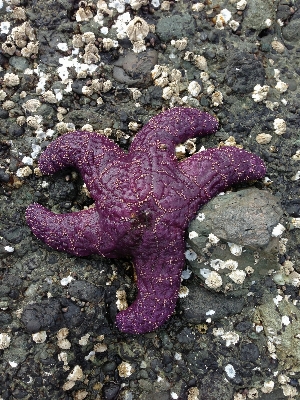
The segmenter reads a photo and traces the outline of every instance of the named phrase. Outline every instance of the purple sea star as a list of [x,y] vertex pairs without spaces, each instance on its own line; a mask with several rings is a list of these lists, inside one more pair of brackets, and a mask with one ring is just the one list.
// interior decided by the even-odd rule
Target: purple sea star
[[189,138],[214,133],[218,127],[218,121],[212,116],[196,109],[176,107],[168,110],[152,118],[137,134],[127,154],[112,141],[96,133],[78,131],[65,134],[49,145],[40,158],[39,166],[42,173],[51,174],[67,166],[76,167],[80,172],[95,203],[94,207],[87,210],[65,214],[55,214],[38,204],[31,204],[26,211],[27,222],[35,235],[56,250],[65,251],[78,256],[85,256],[95,253],[108,257],[132,256],[137,276],[138,296],[127,310],[117,313],[116,324],[121,331],[131,333],[144,333],[154,330],[169,318],[174,310],[179,290],[184,259],[185,244],[184,240],[185,230],[199,208],[216,195],[237,182],[262,178],[265,174],[265,166],[258,156],[235,147],[222,147],[199,152],[179,163],[175,156],[175,145],[183,142]]

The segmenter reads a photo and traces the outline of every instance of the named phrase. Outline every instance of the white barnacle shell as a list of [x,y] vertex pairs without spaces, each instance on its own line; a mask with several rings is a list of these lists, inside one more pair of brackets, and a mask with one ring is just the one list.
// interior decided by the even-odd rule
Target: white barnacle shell
[[278,80],[276,84],[275,89],[279,91],[280,93],[284,93],[288,88],[289,85],[286,83],[280,80]]
[[126,295],[126,291],[124,290],[117,290],[116,293],[117,300],[116,303],[117,309],[120,311],[126,310],[128,307],[128,305]]
[[15,107],[15,103],[14,102],[10,100],[6,100],[2,105],[2,108],[5,110],[10,110],[14,108]]
[[47,338],[47,334],[46,331],[42,331],[32,334],[32,338],[34,342],[39,343],[43,343],[45,342]]
[[281,224],[280,223],[278,224],[274,227],[272,231],[272,235],[273,237],[277,237],[281,235],[285,230],[285,227]]
[[237,284],[242,284],[244,282],[246,275],[245,271],[241,270],[234,270],[228,275],[230,279]]
[[1,89],[0,92],[0,101],[3,101],[6,97],[7,95],[5,91]]
[[139,17],[135,17],[134,19],[130,21],[127,27],[126,32],[127,35],[131,42],[136,42],[141,41],[148,35],[149,31],[149,26],[147,22],[143,19]]
[[188,296],[189,292],[189,291],[188,287],[187,287],[183,285],[181,285],[180,288],[178,295],[179,298],[183,298]]
[[25,11],[26,10],[22,7],[14,7],[12,11],[12,16],[14,19],[21,20],[25,21],[27,18]]
[[108,51],[112,48],[115,47],[115,42],[110,38],[103,38],[102,43],[103,49],[107,51]]
[[27,164],[26,167],[20,168],[17,170],[16,174],[18,178],[24,178],[32,174],[32,170]]
[[235,21],[236,20],[231,20],[228,25],[229,25],[234,32],[238,29],[239,25],[240,25],[239,22]]
[[222,278],[216,271],[212,271],[207,278],[206,277],[205,283],[208,287],[213,289],[217,289],[222,286]]
[[7,73],[4,75],[3,82],[5,86],[10,87],[17,86],[20,82],[19,76],[15,74],[11,73]]
[[237,10],[244,10],[246,8],[247,2],[246,0],[239,0],[241,1],[237,2],[236,6]]
[[191,81],[188,87],[188,91],[191,96],[196,97],[198,96],[201,91],[201,87],[199,83],[196,81]]
[[8,333],[0,333],[0,350],[2,350],[9,347],[11,340],[11,338]]
[[184,50],[186,47],[188,43],[188,40],[185,36],[184,38],[176,40],[172,40],[171,43],[173,46],[179,50]]
[[207,61],[205,57],[200,55],[194,55],[193,60],[195,66],[201,70],[206,71],[208,67],[207,66]]
[[300,218],[292,218],[291,222],[294,228],[300,229]]
[[80,34],[75,34],[74,36],[73,34],[72,43],[74,48],[79,48],[84,46],[84,42],[82,38],[82,35]]
[[26,111],[33,112],[37,111],[37,109],[41,106],[41,102],[37,99],[28,99],[22,106],[22,108]]
[[235,332],[234,331],[231,331],[227,332],[221,336],[224,341],[225,339],[226,343],[226,347],[230,347],[228,346],[233,345],[237,343],[238,343],[239,339],[239,335]]
[[220,240],[219,238],[212,233],[211,232],[208,236],[209,242],[213,244],[217,244]]
[[137,41],[133,42],[133,50],[135,53],[139,53],[146,50],[146,46],[144,40],[139,40],[141,41]]
[[234,260],[230,259],[228,260],[227,260],[222,264],[222,268],[224,269],[228,269],[232,271],[236,270],[238,266],[238,262]]
[[286,123],[284,119],[279,118],[275,118],[274,122],[273,123],[274,128],[275,132],[277,135],[281,135],[285,133],[286,131]]
[[269,87],[270,86],[266,85],[261,86],[260,84],[256,84],[258,85],[255,85],[252,95],[253,100],[256,102],[260,102],[266,99],[269,91]]
[[234,368],[231,364],[227,364],[224,369],[227,375],[230,379],[233,379],[235,377],[236,373]]
[[76,13],[76,21],[78,22],[87,21],[93,17],[93,14],[89,7],[79,7],[78,11]]
[[112,82],[109,80],[107,80],[103,82],[102,92],[105,93],[109,91],[112,87]]
[[228,247],[229,245],[230,251],[231,253],[236,256],[240,256],[242,253],[243,246],[235,244],[235,243],[228,242]]
[[133,132],[137,132],[138,131],[140,126],[137,122],[133,121],[130,121],[128,124],[128,126],[129,130]]
[[285,50],[285,46],[280,42],[276,40],[275,40],[271,42],[271,45],[274,50],[278,53],[280,54],[284,52]]
[[170,9],[170,2],[166,0],[165,2],[164,0],[161,4],[160,10],[163,11],[169,11]]
[[264,133],[261,133],[257,135],[256,138],[257,143],[262,144],[266,144],[270,143],[272,139],[272,135]]
[[28,58],[32,56],[37,54],[39,50],[39,42],[29,42],[25,47],[21,49],[21,55],[24,57]]
[[162,98],[166,100],[170,100],[174,94],[173,89],[169,86],[167,86],[163,88],[162,97]]
[[80,366],[78,365],[76,365],[69,375],[68,374],[67,380],[75,382],[75,381],[80,380],[83,378],[83,372]]
[[217,106],[216,107],[222,104],[223,104],[223,96],[221,92],[220,91],[216,91],[212,94],[211,98],[213,103],[213,106]]
[[118,368],[119,376],[124,378],[128,377],[133,373],[133,369],[131,365],[128,363],[123,361],[121,364],[119,364],[117,368]]
[[42,97],[45,102],[53,104],[57,103],[57,99],[54,93],[50,90],[48,90],[43,93]]
[[130,0],[130,5],[132,9],[136,10],[140,9],[143,5],[147,5],[148,4],[148,0]]
[[84,43],[88,44],[89,43],[94,43],[96,39],[95,34],[92,32],[87,32],[83,33],[81,37]]
[[85,51],[83,57],[85,63],[88,64],[93,64],[98,62],[99,60],[100,62],[100,57],[98,49],[93,43],[88,43],[85,47]]
[[129,88],[130,91],[132,96],[133,100],[136,100],[142,96],[142,92],[136,88]]
[[42,116],[38,115],[34,115],[36,116],[31,116],[27,117],[26,121],[28,126],[32,128],[33,129],[39,129],[41,126],[42,120]]
[[6,53],[10,55],[13,55],[14,54],[16,50],[16,46],[15,45],[11,40],[8,40],[2,44],[2,50]]
[[192,5],[192,11],[197,12],[201,12],[205,7],[204,3],[198,2],[200,3],[196,3]]
[[271,381],[265,381],[263,387],[261,387],[261,391],[264,393],[271,393],[273,391],[274,385],[274,381],[270,380]]
[[228,23],[232,16],[231,12],[227,9],[223,9],[216,17],[216,22],[215,24],[216,28],[221,30],[225,28],[223,27]]

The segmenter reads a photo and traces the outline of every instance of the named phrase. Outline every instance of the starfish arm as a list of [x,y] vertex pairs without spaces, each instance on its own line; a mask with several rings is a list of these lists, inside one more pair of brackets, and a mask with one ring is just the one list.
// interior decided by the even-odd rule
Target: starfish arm
[[152,146],[154,148],[166,152],[174,158],[175,147],[177,144],[182,143],[188,139],[198,136],[203,136],[214,133],[218,128],[218,121],[212,115],[194,108],[175,107],[157,115],[150,120],[139,132],[131,145],[130,152],[149,152]]
[[47,174],[51,174],[65,167],[71,166],[77,168],[81,174],[90,191],[94,189],[94,178],[99,175],[99,172],[105,168],[114,160],[124,158],[125,154],[115,143],[106,137],[94,132],[76,131],[65,134],[50,144],[42,154],[39,161],[39,167],[42,173]]
[[185,160],[179,164],[180,171],[199,187],[198,196],[199,201],[197,207],[198,208],[216,195],[234,184],[245,181],[259,179],[263,177],[266,172],[266,168],[262,160],[256,155],[245,150],[234,147],[229,147],[225,146],[220,148],[209,149],[198,153]]
[[94,253],[102,254],[99,250],[99,234],[96,229],[99,225],[99,219],[97,211],[93,208],[86,210],[64,214],[56,214],[50,211],[35,202],[26,209],[26,219],[29,226],[36,237],[58,251],[64,251],[77,256],[85,256]]
[[172,243],[161,242],[158,249],[154,252],[150,251],[134,259],[137,278],[138,294],[136,300],[125,310],[117,314],[116,320],[116,324],[120,331],[134,334],[150,332],[154,330],[164,323],[171,315],[175,308],[181,281],[181,272],[184,265],[184,243],[182,238]]

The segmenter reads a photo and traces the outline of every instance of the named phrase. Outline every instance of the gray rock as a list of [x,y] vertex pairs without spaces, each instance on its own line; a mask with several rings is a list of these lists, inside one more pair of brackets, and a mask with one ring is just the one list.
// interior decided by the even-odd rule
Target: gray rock
[[[236,297],[230,296],[226,296],[223,294],[213,293],[194,282],[188,285],[189,293],[187,297],[180,299],[180,309],[183,313],[183,317],[190,323],[197,324],[205,322],[210,317],[212,321],[216,321],[228,316],[240,313],[245,305],[245,300],[242,298],[237,299]],[[214,314],[208,315],[207,311],[214,310]]]
[[[193,272],[205,282],[212,271],[216,272],[222,279],[218,278],[218,284],[208,284],[209,289],[226,292],[234,290],[236,295],[242,295],[251,285],[252,281],[261,279],[268,274],[270,270],[276,270],[280,267],[277,260],[278,248],[278,238],[272,237],[272,228],[278,224],[283,212],[276,198],[267,191],[262,191],[255,188],[251,188],[235,192],[230,192],[225,195],[218,196],[212,200],[201,209],[196,218],[191,223],[188,230],[189,237],[188,242],[190,255],[186,256]],[[220,240],[215,243],[209,241],[210,233]]]
[[[267,191],[262,191],[255,188],[250,188],[234,192],[229,192],[224,195],[217,196],[213,199],[200,210],[200,214],[205,214],[205,219],[201,222],[196,218],[190,225],[189,232],[196,231],[200,237],[206,237],[211,233],[226,242],[231,242],[252,248],[258,248],[267,246],[271,240],[271,233],[273,228],[278,224],[283,212],[276,197]],[[191,242],[195,251],[201,251],[196,240]]]
[[14,67],[17,71],[24,71],[31,66],[29,62],[26,58],[18,56],[11,56],[9,60],[9,64]]
[[252,0],[247,2],[247,7],[245,10],[244,15],[243,26],[243,30],[248,29],[252,29],[260,32],[268,27],[266,20],[270,19],[273,23],[275,20],[276,14],[273,0]]
[[179,15],[177,14],[160,18],[157,24],[156,29],[157,34],[163,42],[167,42],[173,39],[179,39],[183,37],[193,35],[195,32],[195,25],[193,17],[190,14],[186,13],[185,14]]
[[80,280],[75,280],[70,283],[68,291],[71,296],[81,300],[92,302],[99,302],[99,301],[104,299],[104,290],[102,287],[98,287],[86,281]]
[[124,56],[122,56],[114,63],[113,74],[113,78],[117,81],[121,83],[125,83],[130,86],[141,87],[146,87],[151,81],[151,71],[158,61],[158,55],[156,51],[152,49],[148,49],[147,51],[143,52],[137,54],[132,51],[127,52]]
[[233,389],[223,375],[217,372],[210,372],[206,374],[201,382],[200,393],[200,400],[214,400],[218,399],[227,400],[231,400],[233,397]]
[[282,34],[284,39],[291,42],[296,42],[298,45],[300,38],[300,18],[295,19],[293,18],[282,30]]
[[262,62],[255,58],[253,55],[238,51],[238,52],[233,53],[229,61],[228,66],[225,73],[227,84],[234,92],[246,94],[252,92],[255,85],[258,84],[263,85],[265,81],[265,71]]

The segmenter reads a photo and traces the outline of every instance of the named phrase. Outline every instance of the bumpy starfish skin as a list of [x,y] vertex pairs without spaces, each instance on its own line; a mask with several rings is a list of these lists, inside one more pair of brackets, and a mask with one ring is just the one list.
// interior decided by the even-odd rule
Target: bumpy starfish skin
[[55,249],[81,256],[97,253],[107,257],[132,256],[137,276],[138,296],[130,307],[117,315],[116,324],[121,331],[132,333],[142,333],[154,330],[170,317],[174,310],[180,285],[181,272],[184,265],[184,234],[189,222],[195,215],[198,209],[216,195],[237,182],[262,178],[265,173],[265,166],[258,156],[235,147],[224,147],[202,151],[195,154],[182,162],[178,162],[175,156],[175,146],[189,138],[214,133],[218,127],[217,119],[208,114],[195,109],[177,107],[164,112],[151,119],[136,136],[128,153],[124,152],[109,139],[96,133],[78,131],[66,134],[50,144],[40,158],[39,166],[43,174],[51,174],[67,166],[76,167],[80,172],[95,203],[95,207],[83,211],[65,214],[55,214],[35,203],[28,207],[26,213],[27,222],[36,236]]

